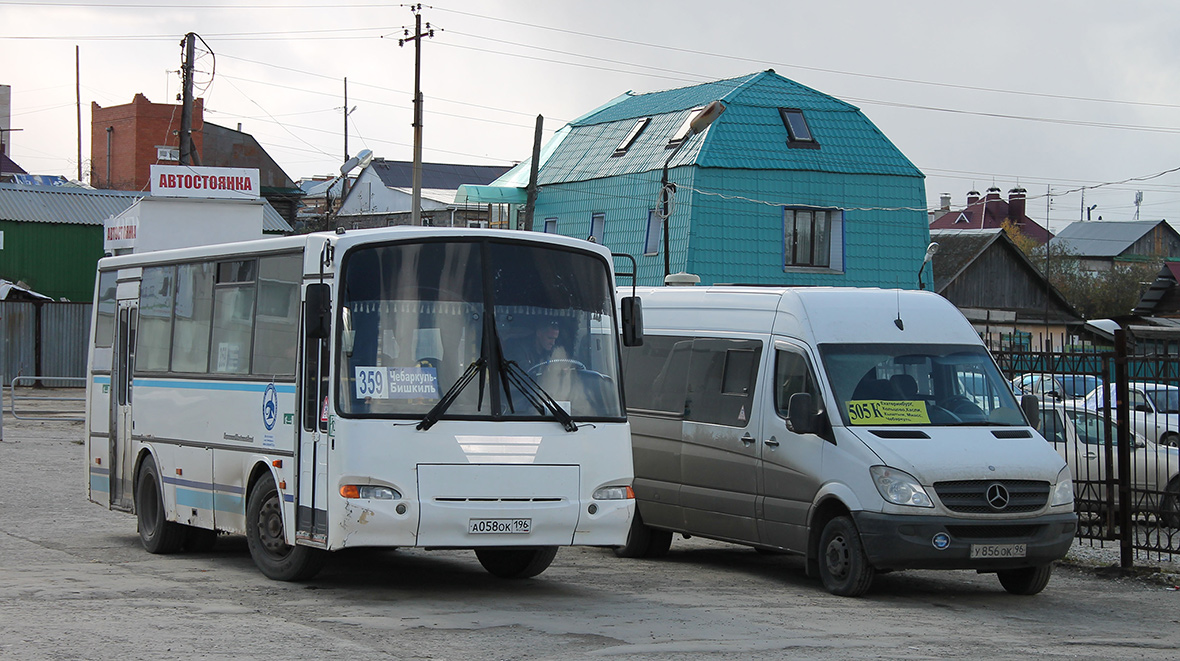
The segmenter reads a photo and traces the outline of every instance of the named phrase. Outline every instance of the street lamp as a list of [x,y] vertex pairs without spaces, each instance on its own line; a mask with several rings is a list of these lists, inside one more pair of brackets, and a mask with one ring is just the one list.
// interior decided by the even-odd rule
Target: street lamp
[[371,150],[366,149],[361,151],[355,156],[350,158],[340,166],[340,175],[332,179],[325,190],[326,205],[325,214],[325,224],[331,213],[331,204],[330,200],[331,192],[331,187],[338,181],[343,179],[340,203],[343,204],[346,189],[347,177],[349,173],[358,167],[363,168],[368,166],[374,157]]
[[939,251],[939,244],[936,242],[931,242],[926,250],[923,262],[918,271],[918,282],[920,291],[924,289],[924,285],[922,279],[922,272],[927,264],[932,262],[933,257]]
[[674,184],[670,184],[668,180],[668,171],[670,163],[683,145],[693,136],[704,131],[725,109],[725,105],[720,101],[713,101],[702,109],[690,122],[688,134],[675,147],[664,163],[662,172],[660,201],[661,205],[661,216],[663,223],[663,235],[665,278],[671,274],[670,267],[670,234],[669,230],[671,207],[671,201],[676,189]]

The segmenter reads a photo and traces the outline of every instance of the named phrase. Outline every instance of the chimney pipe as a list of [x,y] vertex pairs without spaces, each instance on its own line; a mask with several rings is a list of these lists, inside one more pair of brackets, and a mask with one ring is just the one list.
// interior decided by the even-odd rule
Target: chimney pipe
[[949,211],[952,199],[951,193],[944,193],[946,192],[940,194],[940,210],[944,211]]
[[1026,214],[1026,190],[1018,185],[1009,191],[1009,211],[1008,215],[1010,220],[1017,225],[1023,225]]
[[980,194],[977,190],[972,190],[967,193],[967,204],[970,205],[977,203],[980,199]]

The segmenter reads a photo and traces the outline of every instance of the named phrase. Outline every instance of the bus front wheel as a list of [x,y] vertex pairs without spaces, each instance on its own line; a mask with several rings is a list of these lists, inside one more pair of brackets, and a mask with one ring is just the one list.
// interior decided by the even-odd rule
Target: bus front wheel
[[179,523],[167,521],[159,472],[153,460],[149,458],[143,464],[136,480],[135,501],[138,529],[142,544],[149,553],[158,554],[168,554],[180,551],[185,539],[184,527]]
[[261,477],[251,492],[248,501],[246,515],[248,547],[255,564],[265,576],[274,580],[297,581],[310,579],[321,570],[327,559],[327,551],[297,545],[293,546],[286,544],[283,525],[281,497],[271,474]]
[[557,547],[543,547],[531,549],[523,549],[483,548],[474,550],[480,563],[489,573],[500,578],[519,579],[530,578],[538,575],[550,566],[557,553]]

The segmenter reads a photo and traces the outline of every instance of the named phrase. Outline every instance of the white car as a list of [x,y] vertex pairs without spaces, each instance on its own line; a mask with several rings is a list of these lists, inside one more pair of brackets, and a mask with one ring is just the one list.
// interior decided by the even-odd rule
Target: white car
[[1044,399],[1065,400],[1081,399],[1100,386],[1102,382],[1100,378],[1094,375],[1029,373],[1017,376],[1011,380],[1014,391],[1019,393],[1036,394]]
[[[1039,430],[1069,465],[1075,485],[1075,504],[1079,511],[1102,511],[1107,503],[1107,485],[1114,487],[1110,502],[1117,502],[1118,456],[1118,433],[1112,433],[1109,468],[1114,472],[1108,472],[1105,422],[1101,413],[1073,406],[1047,403],[1042,406]],[[1132,488],[1137,492],[1133,499],[1138,513],[1157,513],[1165,527],[1180,527],[1180,452],[1175,448],[1161,446],[1132,431],[1131,464]]]
[[[1175,447],[1180,445],[1180,389],[1173,385],[1139,382],[1131,382],[1128,387],[1131,420],[1134,430],[1148,439],[1161,445]],[[1107,384],[1090,393],[1085,399],[1083,404],[1084,408],[1094,411],[1102,411],[1109,394],[1113,409],[1115,384]]]

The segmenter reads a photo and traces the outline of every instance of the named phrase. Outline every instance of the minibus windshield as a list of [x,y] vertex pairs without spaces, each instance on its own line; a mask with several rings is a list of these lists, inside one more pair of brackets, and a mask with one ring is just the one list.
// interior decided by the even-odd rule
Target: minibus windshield
[[344,259],[340,291],[337,399],[341,414],[350,417],[397,417],[432,421],[439,419],[550,419],[569,426],[569,419],[622,419],[611,275],[606,261],[593,254],[530,243],[474,240],[427,241],[364,246],[350,251]]
[[860,426],[871,425],[1022,425],[1026,424],[1010,385],[1002,378],[992,359],[983,347],[968,345],[866,344],[822,344],[819,348],[838,407],[846,425]]

